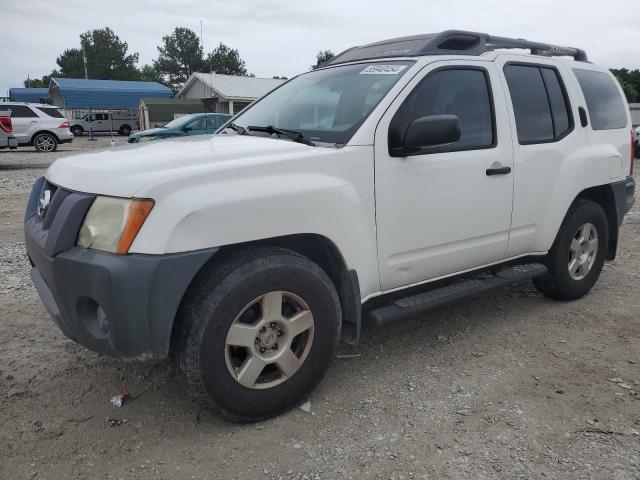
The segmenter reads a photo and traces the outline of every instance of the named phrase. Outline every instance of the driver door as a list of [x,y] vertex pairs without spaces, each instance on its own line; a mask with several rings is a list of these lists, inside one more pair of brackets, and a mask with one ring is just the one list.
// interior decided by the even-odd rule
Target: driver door
[[[513,191],[513,151],[504,94],[499,90],[501,83],[492,62],[457,61],[453,62],[436,62],[427,66],[410,82],[381,119],[375,134],[375,170],[376,212],[380,277],[383,292],[439,278],[501,261],[505,258],[510,229]],[[403,133],[412,120],[431,115],[457,115],[462,135],[457,143],[431,147],[405,156],[391,156],[389,148],[389,129],[401,124]]]

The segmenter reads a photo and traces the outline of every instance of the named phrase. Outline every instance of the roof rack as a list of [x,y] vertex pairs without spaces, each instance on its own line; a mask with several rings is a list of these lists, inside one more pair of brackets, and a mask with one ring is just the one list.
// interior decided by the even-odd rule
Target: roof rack
[[588,62],[586,51],[577,48],[560,46],[519,39],[495,36],[484,33],[458,30],[448,30],[440,33],[427,34],[396,38],[360,46],[353,47],[344,51],[322,65],[325,66],[334,65],[354,61],[390,57],[404,57],[451,54],[477,56],[485,52],[501,49],[525,49],[530,50],[531,54],[546,56],[571,56],[577,61]]

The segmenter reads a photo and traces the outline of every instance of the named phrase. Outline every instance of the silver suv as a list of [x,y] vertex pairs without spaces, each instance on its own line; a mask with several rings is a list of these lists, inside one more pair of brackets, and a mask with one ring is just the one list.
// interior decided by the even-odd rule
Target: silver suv
[[64,115],[56,106],[18,102],[2,102],[0,106],[0,110],[10,110],[13,129],[13,136],[17,138],[18,146],[34,146],[35,150],[41,152],[51,152],[57,149],[58,144],[70,142],[74,139],[68,121]]

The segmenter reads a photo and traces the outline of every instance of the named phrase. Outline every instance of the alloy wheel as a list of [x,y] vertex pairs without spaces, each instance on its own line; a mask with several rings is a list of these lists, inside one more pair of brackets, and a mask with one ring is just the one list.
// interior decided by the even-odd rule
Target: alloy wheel
[[248,303],[235,318],[228,331],[225,343],[225,360],[229,372],[236,381],[247,388],[262,389],[275,387],[290,378],[301,368],[311,349],[314,333],[314,317],[309,307],[303,299],[293,293],[282,291],[272,291],[257,298]]

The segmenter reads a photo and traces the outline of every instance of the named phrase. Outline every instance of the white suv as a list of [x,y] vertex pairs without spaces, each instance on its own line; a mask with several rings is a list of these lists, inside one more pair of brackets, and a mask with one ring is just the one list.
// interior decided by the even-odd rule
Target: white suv
[[73,136],[69,127],[69,122],[57,107],[45,104],[39,104],[16,102],[1,102],[0,110],[10,110],[13,127],[13,135],[17,138],[19,146],[33,146],[38,152],[51,152],[57,149],[58,144],[72,142]]
[[[630,147],[631,119],[621,88],[607,69],[588,63],[582,50],[459,31],[389,40],[346,50],[321,68],[290,80],[233,118],[219,134],[134,145],[57,160],[34,187],[24,221],[34,286],[64,334],[90,349],[123,358],[174,358],[195,397],[213,411],[237,421],[254,421],[275,415],[304,400],[327,370],[339,340],[356,345],[363,317],[376,324],[400,320],[448,301],[528,278],[544,293],[560,300],[579,299],[593,287],[606,260],[616,256],[619,226],[635,200]],[[509,48],[531,49],[532,55],[495,51]]]

